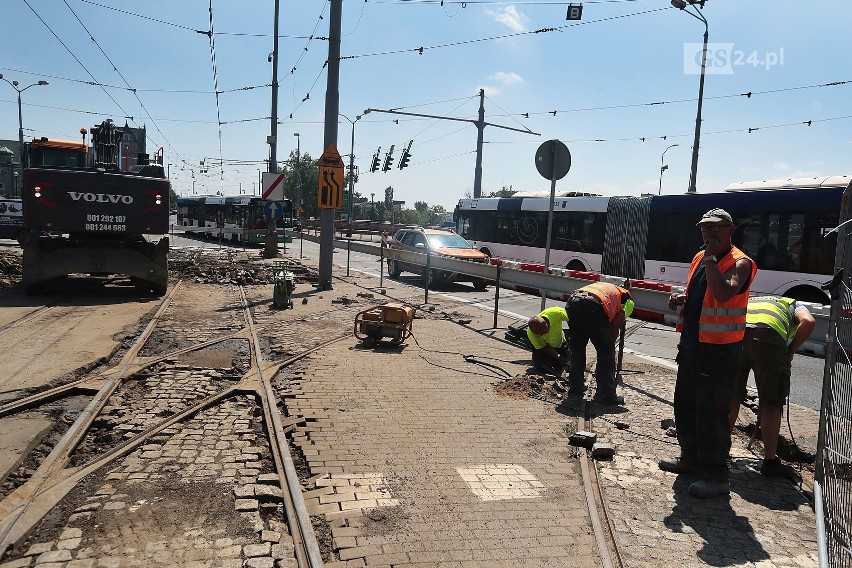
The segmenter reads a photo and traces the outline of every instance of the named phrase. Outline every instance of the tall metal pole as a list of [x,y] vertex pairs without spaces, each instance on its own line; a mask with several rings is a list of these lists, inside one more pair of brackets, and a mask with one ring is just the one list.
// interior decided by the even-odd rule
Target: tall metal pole
[[347,217],[347,236],[351,239],[352,233],[353,199],[354,191],[354,137],[355,123],[361,117],[359,116],[352,122],[351,137],[350,163],[349,168],[349,193]]
[[[697,111],[689,184],[687,193],[696,193],[698,159],[699,151],[702,110],[706,63],[707,50],[709,35],[709,29],[708,22],[699,9],[695,7],[696,2],[702,9],[704,4],[704,0],[671,0],[671,5],[704,23],[705,31],[703,37],[703,45]],[[690,6],[693,10],[687,10]]]
[[[337,146],[339,102],[339,78],[342,10],[342,0],[330,0],[329,37],[327,84],[325,108],[324,150],[333,144]],[[335,209],[323,208],[320,212],[321,230],[318,286],[319,290],[332,290],[332,282],[334,223]]]
[[701,124],[703,97],[705,78],[705,70],[708,40],[709,35],[708,33],[706,20],[703,20],[705,24],[705,32],[703,38],[703,47],[700,77],[699,91],[697,111],[692,158],[690,179],[688,193],[696,193],[697,175]]
[[15,80],[11,81],[5,78],[0,73],[0,79],[6,82],[16,90],[17,94],[19,125],[19,151],[20,155],[18,180],[14,185],[12,193],[9,197],[21,197],[21,187],[23,183],[24,175],[24,166],[26,159],[26,153],[24,149],[22,119],[22,106],[21,93],[33,86],[44,86],[49,84],[46,80],[41,80],[36,83],[31,84],[21,89],[18,88],[19,83]]
[[296,205],[297,219],[301,220],[301,211],[303,207],[302,202],[302,190],[300,174],[300,133],[294,133],[294,135],[297,139],[297,152],[295,169],[296,177]]
[[473,197],[477,199],[481,197],[482,189],[482,158],[484,131],[485,126],[484,113],[484,89],[480,89],[480,104],[478,118],[476,123],[477,131],[477,148],[475,170],[474,180]]
[[[551,158],[552,162],[551,185],[548,215],[548,224],[546,236],[545,258],[544,260],[545,274],[548,274],[551,245],[551,241],[555,195],[557,158],[556,159],[557,149],[557,145],[555,140],[551,140]],[[546,296],[546,291],[542,291],[541,300],[541,310],[545,310]]]
[[[278,59],[279,10],[279,0],[274,1],[274,32],[272,60],[273,68],[271,114],[271,125],[269,141],[270,153],[269,169],[271,173],[277,173],[277,121],[278,99],[278,83],[277,79]],[[264,258],[275,258],[278,254],[278,240],[275,220],[269,219],[267,226],[267,233],[265,243]],[[261,195],[263,192],[261,183]]]

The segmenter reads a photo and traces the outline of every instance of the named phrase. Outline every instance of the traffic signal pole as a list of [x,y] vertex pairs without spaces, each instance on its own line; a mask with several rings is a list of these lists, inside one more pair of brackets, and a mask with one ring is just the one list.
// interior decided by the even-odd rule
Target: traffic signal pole
[[483,140],[485,126],[492,126],[498,128],[520,132],[533,135],[540,136],[540,134],[527,129],[521,129],[490,123],[484,121],[484,90],[480,90],[480,104],[479,115],[477,119],[465,119],[453,117],[441,116],[407,112],[392,110],[388,110],[369,108],[365,110],[363,114],[367,114],[373,112],[420,117],[471,123],[477,126],[478,133],[477,140],[477,152],[476,165],[474,175],[474,187],[473,194],[475,199],[481,197]]
[[[342,0],[330,0],[329,37],[327,84],[325,104],[325,124],[323,149],[327,149],[332,144],[337,145],[339,103],[339,73],[342,9]],[[332,278],[334,235],[334,223],[335,209],[327,208],[320,208],[320,225],[321,229],[320,244],[318,289],[322,291],[332,289]]]
[[[271,113],[271,126],[269,140],[270,149],[269,172],[277,174],[277,119],[278,85],[277,77],[278,63],[279,0],[275,0],[274,9],[274,34],[272,59],[273,67]],[[278,239],[275,219],[269,219],[267,225],[267,233],[265,237],[264,258],[275,258],[278,254]],[[263,191],[262,185],[260,191],[261,195]]]

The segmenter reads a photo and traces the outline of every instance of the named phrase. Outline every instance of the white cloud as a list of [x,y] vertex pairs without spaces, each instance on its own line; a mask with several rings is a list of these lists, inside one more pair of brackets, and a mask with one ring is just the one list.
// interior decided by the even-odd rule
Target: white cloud
[[509,72],[499,71],[493,75],[488,78],[489,80],[501,83],[505,85],[511,85],[518,84],[524,82],[524,79],[518,74],[513,72]]
[[517,10],[514,5],[508,5],[502,10],[486,10],[486,13],[492,17],[498,22],[506,26],[514,32],[524,32],[528,30],[527,26],[529,22],[529,18]]

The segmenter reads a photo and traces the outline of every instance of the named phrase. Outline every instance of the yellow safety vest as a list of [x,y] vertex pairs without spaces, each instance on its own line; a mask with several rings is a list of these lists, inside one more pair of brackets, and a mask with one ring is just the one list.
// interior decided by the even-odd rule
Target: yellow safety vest
[[746,324],[763,324],[775,330],[786,343],[795,327],[793,316],[790,311],[790,306],[795,302],[793,298],[773,296],[757,296],[749,299],[747,310]]

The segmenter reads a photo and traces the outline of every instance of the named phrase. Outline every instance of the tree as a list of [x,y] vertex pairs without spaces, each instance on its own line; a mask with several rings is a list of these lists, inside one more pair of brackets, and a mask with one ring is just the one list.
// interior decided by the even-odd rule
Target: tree
[[501,189],[495,192],[491,192],[487,197],[497,198],[501,198],[512,197],[518,191],[513,190],[511,185],[507,187],[504,185]]
[[317,204],[317,197],[319,174],[318,162],[313,159],[309,153],[305,152],[300,155],[297,164],[295,152],[291,151],[289,158],[286,162],[279,163],[279,173],[285,173],[284,186],[285,197],[292,200],[295,204],[297,192],[297,183],[301,183],[302,197],[302,205],[304,209],[303,217],[319,217],[319,210]]

